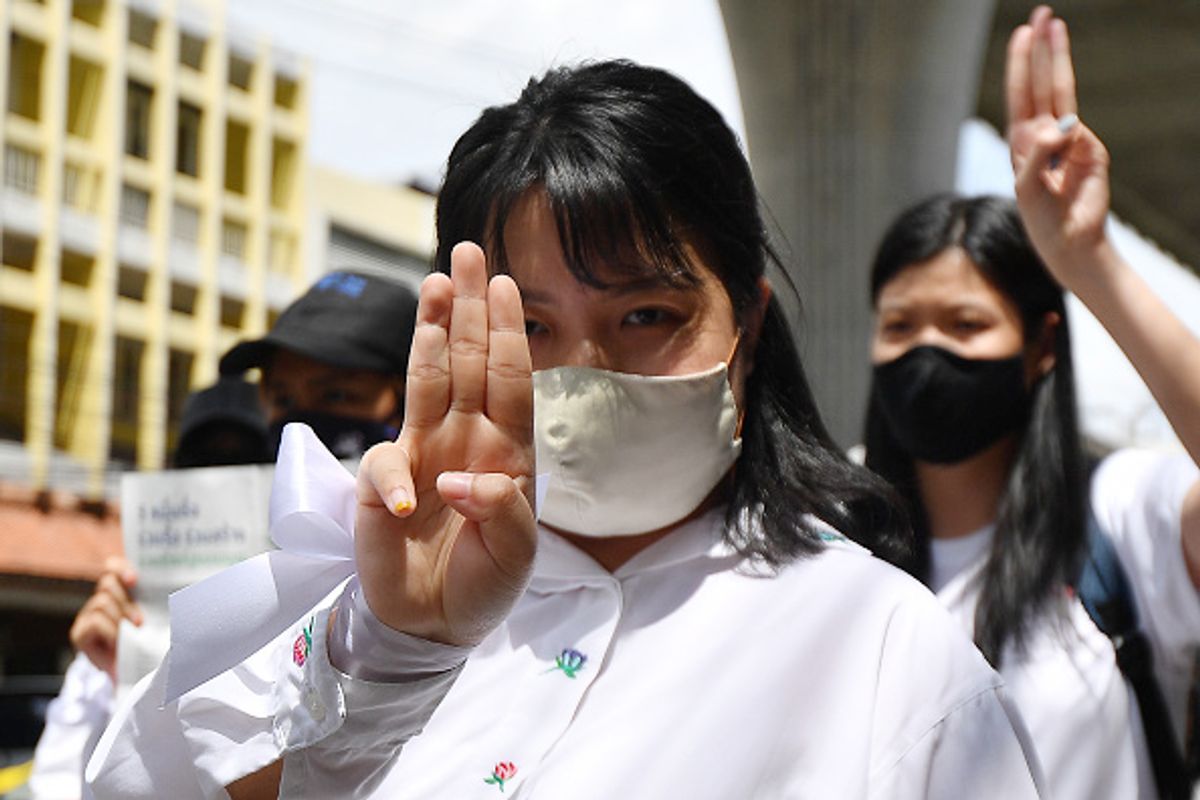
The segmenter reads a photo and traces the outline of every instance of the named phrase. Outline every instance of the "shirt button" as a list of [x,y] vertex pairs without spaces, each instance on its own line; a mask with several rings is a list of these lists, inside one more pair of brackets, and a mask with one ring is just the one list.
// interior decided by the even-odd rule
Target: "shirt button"
[[304,692],[303,702],[312,717],[315,721],[320,722],[326,717],[326,707],[315,688],[310,685],[305,687]]

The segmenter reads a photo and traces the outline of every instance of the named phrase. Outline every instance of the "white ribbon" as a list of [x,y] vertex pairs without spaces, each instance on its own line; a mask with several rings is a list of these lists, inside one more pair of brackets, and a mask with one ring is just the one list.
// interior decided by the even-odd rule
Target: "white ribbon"
[[[245,660],[287,629],[355,572],[354,547],[355,479],[304,423],[289,423],[283,430],[269,506],[270,537],[280,549],[250,558],[170,595],[170,649],[165,660],[166,677],[163,704],[167,703]],[[537,507],[542,504],[549,476],[539,475],[536,482]]]
[[330,453],[306,424],[290,423],[283,431],[269,506],[270,536],[279,549],[250,558],[170,595],[169,602],[171,645],[166,660],[165,704],[248,658],[280,634],[355,571],[353,536],[355,508],[355,477]]

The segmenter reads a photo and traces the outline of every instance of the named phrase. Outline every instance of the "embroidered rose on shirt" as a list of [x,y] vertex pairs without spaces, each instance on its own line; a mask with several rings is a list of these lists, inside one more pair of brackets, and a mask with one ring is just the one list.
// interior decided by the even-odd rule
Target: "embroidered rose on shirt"
[[308,626],[302,629],[301,634],[298,636],[293,645],[292,655],[294,663],[299,667],[304,666],[311,651],[312,645],[312,633],[315,622],[315,618],[310,618]]
[[560,671],[569,678],[574,679],[578,671],[582,669],[586,663],[587,659],[586,655],[576,650],[568,648],[563,650],[561,654],[555,658],[555,667],[551,668],[548,672]]
[[505,782],[513,777],[517,772],[517,766],[511,762],[499,762],[494,766],[491,777],[484,779],[484,783],[498,785],[498,787],[503,793]]

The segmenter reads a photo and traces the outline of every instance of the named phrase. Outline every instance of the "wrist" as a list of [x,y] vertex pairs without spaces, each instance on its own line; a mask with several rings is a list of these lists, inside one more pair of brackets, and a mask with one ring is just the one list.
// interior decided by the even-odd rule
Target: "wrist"
[[340,671],[357,679],[378,682],[412,682],[446,672],[459,666],[469,655],[471,648],[445,644],[395,630],[378,619],[368,605],[356,575],[347,585],[336,604],[329,628],[328,641],[331,664]]

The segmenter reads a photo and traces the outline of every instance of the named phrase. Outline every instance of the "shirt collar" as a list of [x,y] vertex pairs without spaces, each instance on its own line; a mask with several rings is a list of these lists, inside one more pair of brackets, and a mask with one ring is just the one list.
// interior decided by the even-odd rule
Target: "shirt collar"
[[725,558],[737,554],[723,539],[726,508],[721,506],[690,520],[668,535],[648,546],[611,574],[588,555],[561,536],[543,527],[539,527],[538,551],[531,586],[535,589],[550,590],[590,584],[607,584],[650,571],[705,558]]

